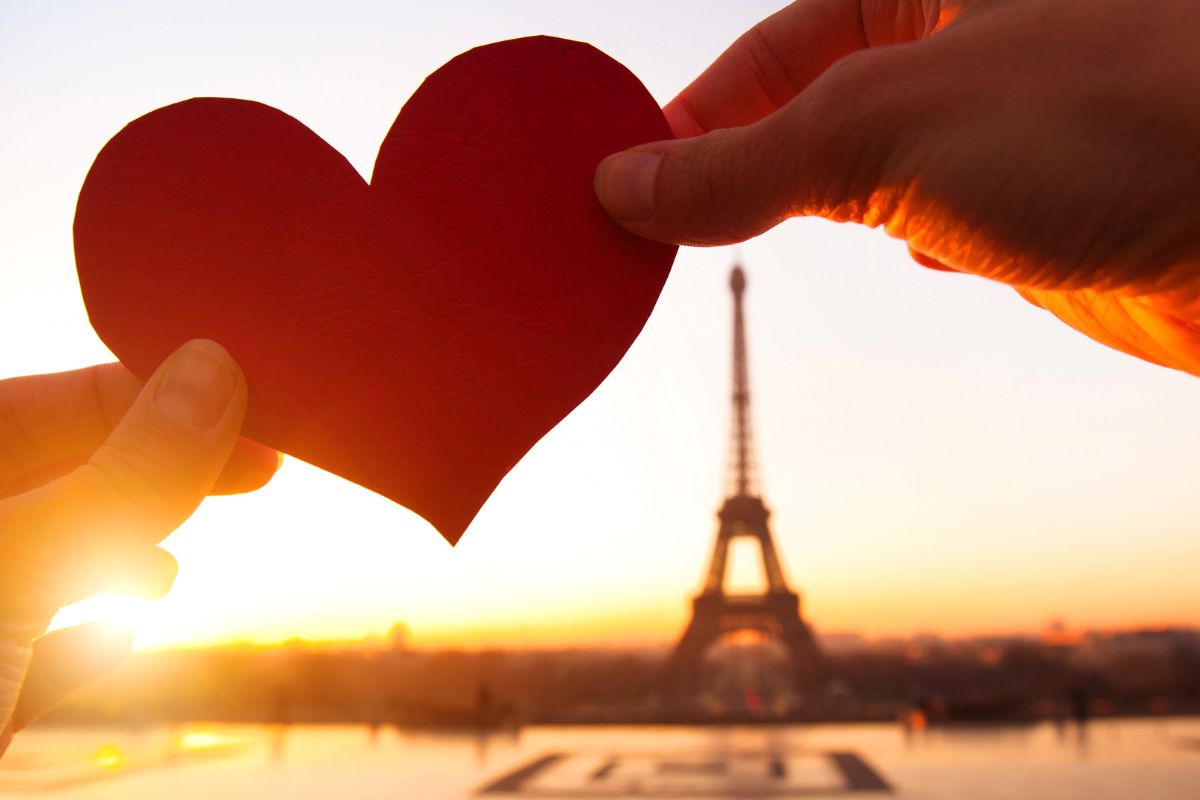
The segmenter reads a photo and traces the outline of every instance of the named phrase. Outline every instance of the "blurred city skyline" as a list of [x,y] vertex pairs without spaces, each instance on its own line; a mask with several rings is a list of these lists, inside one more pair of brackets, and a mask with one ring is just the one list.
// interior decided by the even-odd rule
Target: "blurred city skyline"
[[[63,613],[60,623],[92,615],[137,621],[140,647],[363,637],[405,620],[416,644],[532,646],[669,643],[679,634],[709,556],[722,492],[729,419],[729,266],[745,264],[752,399],[763,488],[785,571],[817,632],[855,631],[874,638],[932,630],[949,636],[1038,630],[1060,616],[1081,629],[1200,624],[1199,538],[1200,381],[1101,348],[994,283],[922,270],[882,232],[798,219],[737,248],[684,249],[646,330],[610,378],[512,470],[454,550],[415,514],[291,458],[268,488],[250,496],[212,499],[166,543],[182,565],[172,595],[154,605],[105,599]],[[664,104],[743,30],[782,2],[569,5],[537,3],[380,4],[207,4],[201,9],[128,1],[98,6],[76,3],[9,5],[0,13],[0,149],[0,377],[73,368],[111,358],[88,325],[74,273],[70,226],[78,189],[95,153],[129,120],[170,102],[204,94],[258,99],[297,117],[369,174],[377,146],[403,103],[425,76],[464,49],[515,36],[545,33],[588,41],[625,63]],[[734,582],[749,576],[735,553]]]

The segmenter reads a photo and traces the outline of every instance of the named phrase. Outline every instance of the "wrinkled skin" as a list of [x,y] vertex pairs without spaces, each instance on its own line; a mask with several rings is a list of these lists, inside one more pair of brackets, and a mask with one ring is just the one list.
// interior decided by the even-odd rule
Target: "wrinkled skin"
[[914,0],[799,0],[751,29],[670,104],[666,114],[679,141],[650,143],[606,160],[597,171],[597,194],[612,216],[630,230],[653,239],[690,244],[723,244],[747,239],[794,215],[813,215],[876,226],[907,242],[915,259],[927,266],[980,275],[1010,284],[1026,298],[1098,341],[1153,362],[1200,375],[1200,50],[1193,41],[1200,24],[1200,4],[1188,0],[971,0],[955,3]]

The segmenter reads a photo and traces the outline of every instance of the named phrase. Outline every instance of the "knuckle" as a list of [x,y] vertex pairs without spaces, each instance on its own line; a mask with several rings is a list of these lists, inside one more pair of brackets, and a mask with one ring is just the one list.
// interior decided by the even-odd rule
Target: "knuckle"
[[776,106],[782,105],[799,91],[800,84],[794,79],[773,43],[769,39],[765,22],[759,22],[748,31],[744,39],[746,52],[751,72],[762,94]]
[[724,182],[720,176],[723,166],[719,157],[720,139],[725,138],[725,131],[714,134],[714,140],[709,141],[707,146],[697,148],[690,171],[687,176],[687,193],[695,207],[712,210],[719,209],[727,195],[727,187],[723,187]]
[[74,558],[48,558],[42,553],[27,552],[10,555],[0,569],[0,582],[5,588],[4,596],[0,598],[0,640],[11,637],[16,630],[32,634],[31,638],[42,633],[53,616],[69,597],[69,588],[79,569],[79,561]]
[[807,93],[820,111],[835,118],[865,101],[880,96],[882,89],[894,88],[897,82],[895,74],[889,74],[894,66],[894,59],[891,52],[894,48],[880,48],[858,51],[845,56],[832,64],[811,85]]
[[29,454],[38,452],[38,442],[29,429],[21,410],[34,407],[34,399],[26,381],[18,378],[0,382],[0,446],[0,476],[7,475],[17,476],[23,469],[23,465],[29,459]]
[[922,80],[910,67],[904,45],[857,52],[834,63],[807,91],[790,124],[803,126],[805,183],[809,190],[805,210],[840,219],[861,219],[873,195],[880,189],[890,187],[897,158],[907,148],[905,138],[915,130],[922,111],[912,88]]
[[103,446],[82,469],[97,491],[106,501],[123,508],[122,515],[157,528],[168,527],[172,529],[182,521],[182,515],[178,510],[182,500],[190,499],[187,484],[170,464],[163,463],[147,453],[115,441]]
[[765,230],[778,221],[776,211],[780,193],[771,166],[773,146],[760,136],[747,134],[738,128],[712,132],[688,145],[686,154],[669,167],[674,176],[669,181],[680,195],[677,202],[668,203],[668,224],[677,229],[686,231],[688,244],[719,244],[742,239]]

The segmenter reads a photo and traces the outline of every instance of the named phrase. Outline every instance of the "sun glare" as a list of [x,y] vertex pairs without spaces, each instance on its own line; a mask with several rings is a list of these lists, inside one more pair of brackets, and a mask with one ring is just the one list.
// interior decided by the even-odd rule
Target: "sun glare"
[[116,630],[135,632],[143,626],[152,612],[152,601],[142,599],[110,594],[102,594],[72,604],[60,610],[51,621],[49,630],[68,628],[89,622],[98,621]]
[[185,732],[178,737],[177,744],[180,750],[199,751],[232,746],[240,742],[237,738],[228,736],[206,729],[194,729]]
[[126,766],[126,757],[120,748],[113,744],[104,744],[93,756],[93,761],[99,766],[105,769],[112,770],[117,770]]

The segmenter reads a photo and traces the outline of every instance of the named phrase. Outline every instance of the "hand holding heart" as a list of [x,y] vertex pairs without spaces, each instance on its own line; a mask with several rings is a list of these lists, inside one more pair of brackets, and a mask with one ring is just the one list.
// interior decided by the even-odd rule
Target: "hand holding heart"
[[0,382],[0,723],[0,755],[20,729],[125,655],[130,642],[93,624],[41,635],[60,606],[101,590],[164,594],[175,576],[174,558],[156,546],[210,493],[247,491],[266,483],[279,463],[275,450],[239,437],[240,429],[375,489],[422,512],[454,542],[505,472],[539,437],[592,391],[619,359],[649,316],[676,248],[638,240],[607,219],[591,191],[593,166],[607,153],[669,133],[660,110],[630,72],[585,44],[540,38],[483,47],[458,58],[427,80],[386,137],[370,186],[339,155],[294,119],[255,102],[195,99],[151,114],[129,125],[100,153],[81,191],[75,229],[78,268],[91,320],[124,364]]
[[794,215],[809,214],[878,226],[906,241],[920,264],[1002,280],[1086,335],[1137,357],[1200,375],[1200,158],[1200,51],[1193,38],[1200,24],[1200,5],[1191,0],[952,0],[804,0],[788,6],[747,33],[665,108],[678,140],[647,144],[605,162],[596,183],[605,206],[630,230],[665,242],[715,244],[747,239]]
[[0,381],[0,600],[0,755],[14,732],[60,702],[68,692],[115,665],[128,650],[129,640],[93,624],[41,635],[60,606],[98,592],[118,591],[161,596],[169,587],[177,570],[173,557],[155,546],[189,515],[207,494],[249,491],[267,482],[278,464],[276,452],[238,437],[246,405],[246,381],[222,347],[210,342],[191,342],[169,357],[144,386],[121,365],[111,364],[65,373]]

